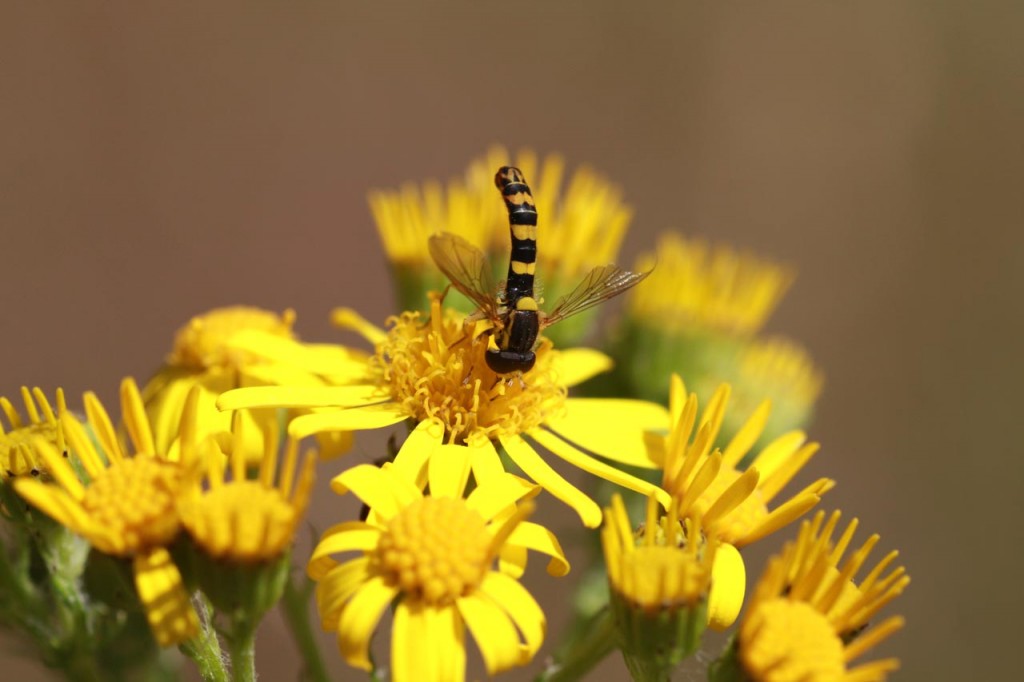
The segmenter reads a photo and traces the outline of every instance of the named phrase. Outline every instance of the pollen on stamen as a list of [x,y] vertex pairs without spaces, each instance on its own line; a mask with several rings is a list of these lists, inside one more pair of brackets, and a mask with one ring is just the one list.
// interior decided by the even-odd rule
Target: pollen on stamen
[[554,351],[549,341],[542,339],[537,351],[537,362],[532,370],[520,376],[498,375],[487,366],[485,358],[489,337],[485,322],[469,321],[453,311],[441,308],[442,296],[434,294],[431,298],[430,316],[425,321],[419,312],[407,312],[388,321],[390,328],[386,339],[377,347],[374,359],[393,398],[418,422],[434,417],[444,424],[448,442],[464,443],[472,433],[481,433],[490,438],[528,431],[563,409],[568,390],[558,383],[553,364]]

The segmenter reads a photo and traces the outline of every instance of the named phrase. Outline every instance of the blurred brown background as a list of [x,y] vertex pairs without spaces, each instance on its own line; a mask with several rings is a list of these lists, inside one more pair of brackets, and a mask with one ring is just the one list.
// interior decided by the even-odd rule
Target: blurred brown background
[[[378,321],[391,311],[389,283],[364,196],[369,188],[457,174],[491,142],[564,153],[571,165],[587,162],[619,182],[636,213],[623,262],[669,227],[759,251],[798,266],[800,278],[769,327],[804,341],[828,375],[813,434],[824,448],[805,478],[828,474],[840,482],[826,500],[883,534],[882,548],[900,548],[914,581],[897,608],[910,622],[882,651],[902,656],[901,680],[1008,679],[1024,596],[1017,580],[1023,540],[1020,439],[1022,214],[1024,81],[1022,4],[914,2],[695,4],[464,2],[384,9],[340,1],[226,5],[203,3],[4,3],[0,8],[0,393],[14,393],[21,384],[96,390],[111,400],[122,375],[147,376],[167,352],[174,329],[197,311],[239,302],[299,311],[299,331],[308,339],[339,339],[325,319],[332,305],[351,304]],[[259,657],[263,679],[296,679],[295,651],[276,618],[264,626]],[[561,586],[540,574],[532,580],[558,634]],[[314,518],[321,528],[340,517],[339,504],[322,485]],[[49,679],[32,663],[3,661],[5,679]],[[323,646],[339,677],[361,679],[340,663],[329,636]],[[380,441],[364,437],[353,457],[372,459]],[[620,661],[604,666],[601,679],[627,679]],[[753,572],[780,542],[771,539],[753,561]]]

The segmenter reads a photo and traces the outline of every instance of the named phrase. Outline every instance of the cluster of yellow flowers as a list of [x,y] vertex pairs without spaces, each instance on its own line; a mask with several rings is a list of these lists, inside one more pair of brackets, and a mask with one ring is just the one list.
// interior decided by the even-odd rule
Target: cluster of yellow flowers
[[[437,292],[446,284],[429,259],[426,240],[442,228],[485,250],[497,266],[507,255],[507,221],[491,181],[493,169],[512,158],[497,147],[444,190],[438,183],[369,195],[404,311],[377,327],[349,308],[335,310],[334,323],[365,338],[365,349],[300,341],[292,331],[295,315],[241,307],[216,310],[194,318],[179,332],[164,368],[140,391],[132,379],[122,381],[119,426],[92,392],[73,410],[59,391],[55,410],[40,390],[22,390],[27,420],[4,398],[0,403],[11,427],[0,434],[1,483],[99,553],[130,567],[138,603],[160,648],[179,644],[207,680],[229,679],[219,653],[218,632],[228,641],[233,679],[253,679],[253,636],[261,615],[279,601],[307,596],[289,577],[291,544],[311,496],[316,457],[299,458],[299,441],[316,438],[322,469],[350,448],[354,432],[405,426],[404,442],[381,463],[342,467],[329,484],[337,495],[352,493],[364,503],[364,514],[326,530],[305,565],[323,628],[336,633],[341,656],[352,666],[402,680],[462,680],[467,672],[467,629],[490,676],[531,662],[545,640],[547,619],[521,581],[530,549],[548,556],[547,573],[563,577],[570,566],[553,529],[529,520],[537,496],[547,492],[573,511],[586,529],[601,528],[606,585],[602,607],[588,612],[541,680],[577,679],[612,650],[620,649],[634,680],[661,680],[699,647],[705,626],[724,631],[736,623],[745,600],[744,547],[794,523],[813,509],[835,482],[824,477],[787,496],[782,492],[819,448],[801,431],[822,383],[818,372],[793,342],[752,339],[793,279],[788,269],[668,234],[658,246],[655,274],[628,295],[625,319],[604,350],[566,347],[593,331],[593,313],[544,331],[534,367],[518,378],[498,375],[486,363],[488,322]],[[818,513],[771,564],[758,583],[731,645],[709,671],[712,680],[882,681],[897,663],[888,659],[850,668],[850,662],[902,625],[899,619],[868,623],[909,581],[900,567],[883,576],[895,553],[856,580],[877,535],[842,563],[857,522],[833,542],[838,516]],[[588,269],[614,260],[632,214],[616,187],[589,169],[575,172],[562,192],[564,162],[527,153],[515,159],[534,185],[542,223],[537,268],[550,299],[569,291]],[[553,467],[549,455],[624,490],[607,501],[573,484]],[[390,609],[390,666],[372,656],[371,639]],[[311,677],[324,675],[315,653],[302,648]],[[8,520],[13,525],[45,522],[33,510]],[[769,394],[789,406],[775,421]],[[79,566],[73,582],[85,584],[85,569]]]

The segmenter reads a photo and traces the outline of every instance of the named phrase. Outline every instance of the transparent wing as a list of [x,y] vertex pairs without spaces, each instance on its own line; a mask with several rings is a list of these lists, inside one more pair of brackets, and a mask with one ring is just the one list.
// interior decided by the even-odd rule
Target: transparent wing
[[597,266],[588,273],[572,292],[560,299],[550,313],[545,316],[544,322],[546,326],[595,306],[620,294],[641,281],[649,275],[650,271],[640,273],[624,270],[614,265]]
[[457,235],[442,232],[430,236],[428,241],[429,251],[435,263],[457,290],[474,302],[489,319],[498,318],[498,289],[491,276],[488,263],[482,251]]

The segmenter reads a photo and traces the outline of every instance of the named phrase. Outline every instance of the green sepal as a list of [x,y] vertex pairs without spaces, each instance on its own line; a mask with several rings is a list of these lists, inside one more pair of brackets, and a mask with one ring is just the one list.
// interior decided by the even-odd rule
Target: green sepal
[[738,640],[734,634],[727,644],[720,657],[710,664],[708,671],[708,682],[749,682],[748,678],[744,672],[738,656]]
[[290,551],[270,561],[248,564],[234,563],[210,557],[190,542],[191,550],[188,565],[188,572],[216,610],[232,618],[243,616],[248,622],[257,623],[264,614],[276,605],[283,595],[290,571]]
[[610,602],[618,633],[619,646],[626,664],[635,680],[639,682],[665,682],[681,662],[699,649],[707,622],[707,603],[705,599],[691,607],[663,608],[653,612],[634,606],[620,595],[613,592]]

